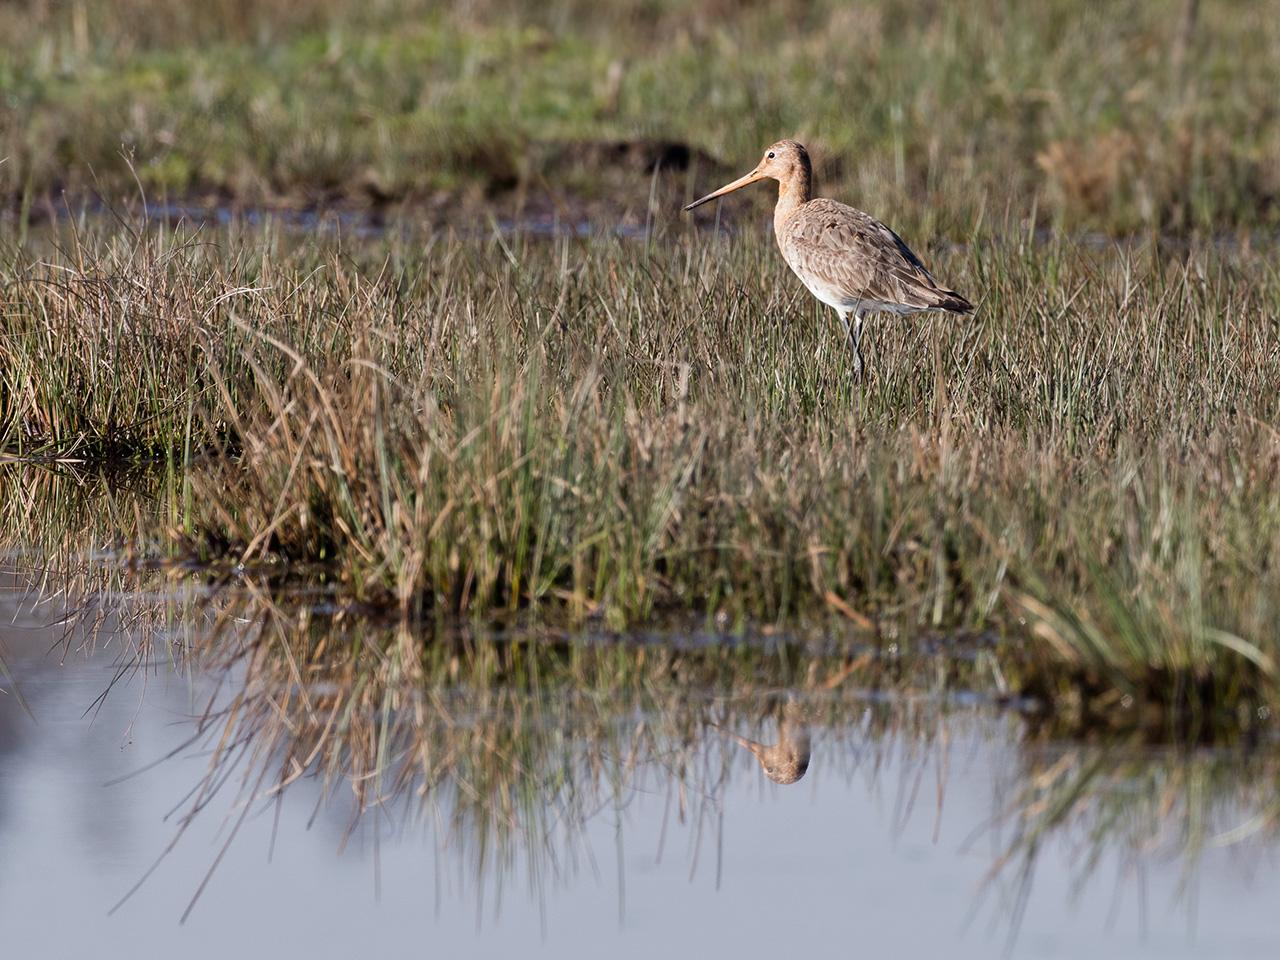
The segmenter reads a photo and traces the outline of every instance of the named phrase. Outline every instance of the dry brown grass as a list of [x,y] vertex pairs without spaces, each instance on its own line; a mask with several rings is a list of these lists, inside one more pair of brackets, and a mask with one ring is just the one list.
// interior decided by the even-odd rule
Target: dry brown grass
[[[167,548],[213,561],[272,563],[336,579],[344,596],[411,616],[582,623],[596,617],[619,629],[690,615],[729,626],[832,627],[907,645],[936,630],[1007,630],[1015,682],[1056,702],[1106,703],[1112,691],[1164,705],[1189,697],[1206,716],[1232,718],[1238,704],[1272,699],[1280,516],[1276,306],[1280,285],[1268,261],[1246,251],[1112,252],[1002,244],[938,253],[938,271],[965,291],[982,291],[974,321],[878,322],[867,337],[874,378],[858,388],[830,319],[801,297],[765,238],[739,234],[730,241],[692,235],[644,245],[602,239],[541,243],[519,238],[276,250],[257,259],[160,235],[130,247],[81,238],[82,262],[19,263],[6,292],[7,408],[19,423],[58,423],[61,433],[27,431],[23,448],[93,450],[109,410],[139,412],[119,421],[119,435],[191,467],[162,498]],[[153,331],[173,330],[184,351],[143,349]],[[97,376],[103,387],[89,393],[57,387]],[[78,324],[79,340],[46,335],[62,323]]]

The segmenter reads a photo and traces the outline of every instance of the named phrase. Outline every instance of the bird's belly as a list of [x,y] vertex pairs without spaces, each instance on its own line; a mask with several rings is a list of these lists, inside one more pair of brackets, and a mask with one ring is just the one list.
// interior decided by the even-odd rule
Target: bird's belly
[[808,273],[793,263],[788,263],[794,273],[813,296],[823,303],[838,310],[845,310],[849,308],[842,293],[831,285]]
[[795,264],[788,262],[789,266],[813,296],[823,303],[841,312],[852,310],[861,313],[875,313],[886,312],[896,314],[908,314],[921,312],[923,308],[899,303],[889,302],[867,297],[861,297],[811,274]]

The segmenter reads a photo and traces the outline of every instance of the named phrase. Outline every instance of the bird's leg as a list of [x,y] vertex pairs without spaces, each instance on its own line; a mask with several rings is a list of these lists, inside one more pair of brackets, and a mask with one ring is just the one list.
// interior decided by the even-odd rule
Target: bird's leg
[[858,380],[861,381],[862,377],[864,364],[860,348],[860,343],[862,334],[865,315],[862,311],[856,311],[853,329],[852,341],[855,358],[855,369]]
[[[856,381],[861,381],[863,372],[863,360],[860,350],[860,341],[864,316],[862,312],[849,310],[839,310],[838,314],[843,325],[853,355],[854,373]],[[849,318],[850,313],[854,313],[854,323],[851,328]]]

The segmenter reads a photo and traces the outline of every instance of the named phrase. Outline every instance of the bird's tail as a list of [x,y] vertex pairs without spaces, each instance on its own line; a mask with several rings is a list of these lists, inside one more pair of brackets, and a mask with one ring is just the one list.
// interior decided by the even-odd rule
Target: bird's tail
[[945,310],[954,314],[972,314],[974,305],[954,291],[949,291],[940,287],[938,291],[938,310]]
[[963,296],[955,291],[943,288],[938,288],[934,291],[935,297],[933,308],[966,315],[974,310],[974,305]]

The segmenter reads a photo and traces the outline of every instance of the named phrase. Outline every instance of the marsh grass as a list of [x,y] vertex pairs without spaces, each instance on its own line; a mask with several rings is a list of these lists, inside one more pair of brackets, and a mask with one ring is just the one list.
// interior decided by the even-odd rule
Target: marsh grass
[[[814,148],[823,189],[887,219],[909,235],[969,236],[973,224],[1011,216],[1123,233],[1137,229],[1210,232],[1276,226],[1280,148],[1272,105],[1280,77],[1280,29],[1267,0],[1193,3],[1181,0],[1082,9],[1064,0],[1027,6],[984,0],[956,8],[891,0],[865,4],[584,2],[439,4],[422,0],[212,3],[180,10],[158,1],[10,4],[1,12],[0,191],[18,211],[58,213],[65,200],[100,192],[114,202],[142,187],[155,200],[202,196],[247,203],[382,205],[405,201],[439,219],[470,223],[478,206],[592,211],[644,220],[651,164],[628,170],[632,153],[600,146],[675,141],[736,170],[781,136],[796,136]],[[709,186],[710,169],[668,161],[670,202]]]
[[255,244],[158,230],[116,239],[85,233],[47,256],[19,255],[4,283],[5,431],[12,451],[135,453],[175,463],[151,533],[131,533],[159,554],[325,575],[350,600],[417,619],[460,616],[489,624],[599,622],[618,630],[689,616],[723,627],[829,631],[908,647],[942,631],[1001,631],[1006,681],[1080,719],[1142,717],[1144,704],[1175,708],[1180,734],[1248,723],[1255,705],[1275,699],[1276,550],[1280,529],[1277,363],[1280,281],[1265,254],[1211,247],[1095,249],[1014,241],[935,250],[936,271],[962,290],[983,292],[974,321],[876,322],[867,338],[873,377],[855,386],[835,325],[799,292],[762,235],[661,234],[645,244],[600,237],[544,242],[518,236],[289,243],[259,227]]

